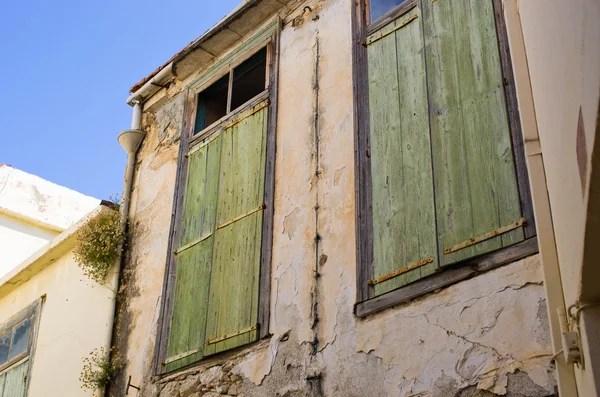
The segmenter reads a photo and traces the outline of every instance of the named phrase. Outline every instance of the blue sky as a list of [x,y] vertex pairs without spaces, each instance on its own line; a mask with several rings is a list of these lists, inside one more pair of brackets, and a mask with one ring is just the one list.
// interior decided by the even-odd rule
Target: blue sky
[[147,75],[237,6],[241,0],[199,1],[172,0],[168,1],[149,0],[145,1],[117,0],[91,1],[73,0],[0,1],[0,74],[2,81],[0,100],[0,162],[103,200],[121,191],[126,157],[117,140],[117,135],[131,125],[131,108],[125,103],[129,87]]

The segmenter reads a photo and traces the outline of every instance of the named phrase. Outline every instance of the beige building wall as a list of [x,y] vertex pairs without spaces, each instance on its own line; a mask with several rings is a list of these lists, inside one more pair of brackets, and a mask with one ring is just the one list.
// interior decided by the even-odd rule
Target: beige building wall
[[[197,366],[162,378],[154,377],[152,366],[162,294],[185,93],[181,91],[191,78],[162,91],[146,104],[143,127],[148,133],[138,155],[131,211],[131,241],[127,262],[115,344],[129,362],[110,392],[114,396],[123,395],[129,375],[135,385],[141,385],[143,396],[195,396],[216,388],[230,395],[259,396],[458,396],[487,396],[521,392],[528,396],[546,396],[554,394],[555,381],[550,360],[552,355],[539,256],[535,255],[362,319],[353,314],[356,290],[354,147],[351,16],[352,0],[328,1],[296,2],[291,13],[283,13],[284,25],[281,35],[273,248],[271,271],[271,337],[251,346],[202,361]],[[316,257],[327,256],[317,280],[314,273]],[[319,253],[315,253],[315,232],[321,236]],[[320,322],[313,328],[315,300]],[[317,353],[312,355],[310,343],[318,339]],[[317,152],[320,172],[315,176]],[[314,208],[319,205],[318,222]],[[316,111],[319,122],[315,131]],[[314,90],[318,80],[319,94]]]
[[[587,186],[582,186],[578,162],[580,157],[584,162],[584,180],[588,181],[596,130],[596,123],[600,90],[600,2],[593,0],[582,0],[573,2],[538,0],[520,0],[519,7],[540,140],[544,159],[562,277],[567,305],[575,303],[579,299],[586,215],[586,201]],[[577,135],[581,112],[585,143],[578,155]]]
[[85,195],[6,165],[0,163],[0,278],[51,240],[83,217],[99,205],[99,200]]
[[[83,358],[88,356],[93,349],[104,347],[113,327],[109,322],[113,308],[114,296],[112,291],[88,279],[83,273],[73,258],[72,249],[75,242],[74,233],[85,222],[86,218],[57,237],[0,280],[0,325],[17,313],[41,298],[45,297],[37,325],[37,342],[32,348],[33,358],[28,393],[28,397],[74,397],[95,395],[92,391],[82,390],[79,378],[83,365]],[[111,211],[104,207],[98,207],[90,216],[94,215],[101,211]]]
[[[597,246],[600,236],[597,229],[589,226],[598,218],[598,204],[591,201],[593,188],[592,177],[595,166],[596,180],[600,167],[596,146],[600,87],[600,2],[592,0],[565,1],[521,0],[517,2],[529,72],[534,108],[546,177],[551,212],[554,228],[562,288],[564,292],[565,308],[572,305],[595,304],[600,298],[600,275]],[[578,392],[582,396],[597,396],[600,391],[600,363],[599,348],[600,312],[597,307],[588,306],[581,315],[583,344],[582,349],[584,365],[574,366]],[[584,266],[588,266],[587,275],[583,273]]]

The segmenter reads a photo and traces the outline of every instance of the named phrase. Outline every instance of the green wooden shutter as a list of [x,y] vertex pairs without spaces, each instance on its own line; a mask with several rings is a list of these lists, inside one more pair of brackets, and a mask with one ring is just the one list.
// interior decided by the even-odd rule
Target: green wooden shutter
[[438,268],[431,152],[427,98],[426,74],[421,14],[418,7],[366,38],[369,76],[373,221],[373,254],[374,280],[369,281],[374,285],[376,296],[433,273]]
[[167,351],[166,371],[176,369],[196,361],[204,356],[206,316],[213,250],[214,235],[220,160],[221,162],[221,136],[218,132],[190,150],[182,216],[180,244],[176,252],[177,263],[176,282],[174,294],[173,311]]
[[180,239],[176,253],[176,275],[170,331],[167,348],[166,371],[171,371],[197,361],[205,356],[245,344],[257,339],[259,282],[266,154],[267,105],[266,101],[235,116],[222,129],[190,149],[188,153],[188,166],[181,221]]
[[267,101],[244,112],[226,126],[222,136],[222,147],[216,228],[206,332],[206,353],[210,354],[233,348],[257,340],[259,281],[261,246],[261,238],[264,204],[264,184],[266,153],[267,113]]
[[[427,72],[430,107],[437,221],[441,265],[447,265],[513,244],[524,239],[523,229],[519,227],[521,212],[506,106],[497,35],[492,0],[441,0],[433,2],[425,0],[423,6],[426,46]],[[487,238],[512,227],[516,229],[493,238]]]
[[29,366],[29,360],[27,360],[22,363],[7,370],[0,378],[0,382],[3,386],[0,384],[0,397],[24,397],[27,383],[27,374]]
[[500,57],[492,0],[422,0],[414,8],[366,38],[368,65],[372,186],[373,256],[373,293],[377,296],[431,274],[441,268],[524,240],[523,224],[501,68]]

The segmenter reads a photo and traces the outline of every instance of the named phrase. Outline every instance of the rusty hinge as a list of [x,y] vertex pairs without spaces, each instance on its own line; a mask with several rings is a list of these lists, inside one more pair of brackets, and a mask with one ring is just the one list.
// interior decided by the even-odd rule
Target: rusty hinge
[[185,157],[188,157],[199,150],[213,142],[215,140],[220,136],[221,130],[219,129],[212,134],[209,139],[206,139],[201,143],[194,147],[185,154]]
[[266,209],[266,204],[264,203],[258,207],[245,212],[235,217],[216,226],[215,230],[217,230],[223,228],[244,218],[256,212]]
[[206,342],[207,345],[215,344],[231,338],[251,332],[258,329],[258,324],[256,324],[252,326],[235,332],[230,334],[226,334],[222,336],[212,339],[208,339]]
[[382,33],[380,30],[379,32],[368,37],[367,36],[366,45],[367,46],[373,43],[402,28],[406,26],[411,22],[417,19],[419,15],[413,15],[389,31]]
[[518,228],[526,223],[525,217],[521,219],[508,225],[498,228],[487,233],[469,239],[460,243],[444,249],[444,254],[448,254],[470,246],[508,232]]
[[202,348],[198,348],[196,349],[190,350],[168,358],[161,364],[166,365],[168,364],[193,355],[202,351]]
[[269,105],[270,102],[268,98],[262,102],[258,104],[254,107],[250,113],[246,113],[242,112],[239,116],[232,118],[228,124],[224,126],[224,129],[228,129],[234,126],[247,118],[251,117],[253,115]]
[[212,232],[210,232],[189,243],[175,250],[175,255],[177,255],[182,252],[204,241],[212,236]]
[[396,271],[387,274],[375,280],[369,280],[366,282],[370,285],[374,285],[388,280],[398,276],[406,273],[417,268],[433,262],[433,257],[429,257],[413,264],[404,267]]

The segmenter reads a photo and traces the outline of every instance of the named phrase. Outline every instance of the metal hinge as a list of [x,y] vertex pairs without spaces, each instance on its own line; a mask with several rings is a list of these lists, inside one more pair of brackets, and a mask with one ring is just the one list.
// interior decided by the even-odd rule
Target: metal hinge
[[210,232],[189,243],[175,250],[175,254],[177,255],[182,252],[204,241],[212,236],[212,232]]
[[221,130],[217,130],[216,132],[212,134],[209,139],[206,139],[201,143],[197,145],[190,150],[185,154],[185,157],[188,157],[194,153],[213,142],[215,140],[220,136]]
[[392,29],[391,30],[384,33],[380,32],[375,34],[368,37],[366,41],[365,46],[367,46],[387,36],[388,35],[393,33],[398,30],[403,28],[413,21],[417,19],[419,15],[414,15],[404,21],[399,25],[396,26]]
[[479,236],[474,237],[460,243],[444,249],[444,254],[448,254],[468,247],[477,243],[484,241],[513,230],[525,224],[526,222],[525,218],[521,218],[521,219],[508,225],[501,227]]
[[370,285],[374,285],[388,280],[398,276],[425,265],[433,262],[433,257],[429,257],[413,264],[404,267],[396,271],[387,274],[375,280],[369,280],[366,282]]
[[215,344],[232,338],[238,336],[254,331],[258,329],[258,324],[256,324],[252,326],[235,332],[230,334],[226,334],[222,336],[212,339],[208,339],[206,342],[207,345]]
[[258,207],[254,209],[248,211],[220,224],[216,226],[215,230],[217,230],[223,228],[244,218],[256,212],[266,209],[266,204],[263,203]]

